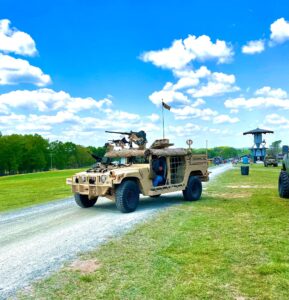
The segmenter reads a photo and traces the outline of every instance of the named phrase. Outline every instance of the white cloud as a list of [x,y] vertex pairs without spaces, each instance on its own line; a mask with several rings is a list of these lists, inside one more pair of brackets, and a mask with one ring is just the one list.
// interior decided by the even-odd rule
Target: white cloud
[[203,35],[198,37],[190,35],[185,39],[175,40],[170,48],[166,48],[158,51],[150,51],[146,52],[141,55],[141,59],[146,62],[151,62],[155,65],[159,67],[171,69],[182,69],[186,66],[192,61],[196,60],[199,61],[203,61],[215,59],[218,63],[222,63],[229,62],[234,54],[232,48],[229,44],[224,41],[218,40],[214,44],[211,40],[209,36]]
[[156,91],[152,93],[149,97],[149,98],[154,104],[159,106],[162,102],[162,98],[166,103],[178,102],[183,103],[189,103],[189,101],[188,96],[185,95],[181,92],[179,92],[174,90],[174,85],[171,83],[166,83],[166,84],[161,91]]
[[288,93],[280,88],[274,89],[268,86],[264,86],[266,87],[261,88],[257,90],[256,89],[255,95],[262,96],[271,97],[282,98],[286,98]]
[[98,110],[103,108],[112,104],[112,101],[108,99],[104,99],[97,101],[89,97],[87,98],[73,97],[69,94],[63,91],[57,92],[51,89],[43,88],[44,89],[32,90],[33,91],[25,90],[18,90],[14,91],[4,94],[0,95],[0,108],[3,107],[7,109],[10,108],[25,108],[31,110],[37,110],[41,112],[61,110],[66,110],[72,113],[78,112],[84,110],[91,110],[95,109]]
[[289,119],[285,118],[285,117],[275,113],[273,114],[267,115],[265,118],[265,124],[275,125],[279,125],[280,128],[289,128]]
[[235,92],[239,90],[239,87],[231,85],[231,84],[219,82],[210,81],[205,85],[201,86],[200,88],[187,90],[187,91],[191,96],[196,97],[208,97],[220,95],[231,92]]
[[30,65],[28,61],[21,59],[16,59],[10,56],[6,55],[0,53],[0,85],[8,85],[22,83],[31,83],[38,86],[44,86],[51,83],[51,79],[49,75],[44,74],[40,68]]
[[161,117],[157,114],[153,113],[154,114],[149,115],[147,118],[151,120],[153,122],[155,122],[159,120],[160,118]]
[[210,120],[211,118],[212,117],[218,115],[218,112],[213,110],[209,108],[201,109],[195,107],[194,104],[192,105],[188,105],[181,108],[171,108],[171,112],[174,114],[176,119],[180,119],[182,120],[192,118],[199,118],[203,120]]
[[270,37],[271,39],[271,45],[278,44],[282,43],[288,40],[289,40],[289,22],[288,22],[283,18],[279,18],[279,19],[272,23],[270,27],[271,33]]
[[265,49],[265,44],[263,40],[258,40],[254,41],[251,41],[247,42],[247,44],[242,47],[242,52],[245,54],[254,54],[263,52]]
[[259,107],[261,108],[265,107],[265,108],[269,107],[273,107],[285,109],[289,109],[289,99],[282,99],[270,97],[266,98],[267,97],[255,97],[247,99],[242,97],[239,98],[231,99],[224,102],[225,107],[233,109],[243,108],[247,109],[251,109]]
[[198,99],[190,105],[192,106],[190,107],[197,107],[202,105],[206,103],[203,99],[199,98]]
[[7,19],[4,19],[0,20],[0,51],[6,52],[7,53],[9,52],[17,54],[24,55],[32,56],[36,54],[37,52],[34,40],[32,39],[30,35],[26,33],[10,27],[10,21]]
[[239,110],[237,109],[231,109],[230,112],[231,114],[235,114],[239,113]]
[[239,108],[243,108],[249,110],[251,110],[258,107],[263,108],[273,107],[278,108],[285,109],[289,109],[289,101],[287,92],[279,88],[275,89],[268,86],[265,86],[255,91],[256,97],[247,98],[243,97],[233,98],[235,99],[229,99],[224,102],[225,107],[229,108],[232,110],[238,110]]
[[190,69],[180,70],[176,70],[173,72],[175,76],[179,78],[177,83],[167,82],[162,90],[153,92],[148,98],[156,105],[160,105],[163,99],[167,103],[175,103],[190,104],[191,102],[190,98],[195,97],[193,98],[206,97],[220,95],[226,93],[238,91],[239,87],[235,86],[235,82],[236,80],[234,75],[217,72],[212,72],[203,66],[195,71]]
[[188,123],[182,126],[169,126],[169,133],[175,135],[179,136],[180,137],[187,136],[191,136],[193,132],[199,132],[201,129],[202,128],[198,125],[192,123]]
[[227,115],[219,115],[215,117],[214,116],[213,123],[217,124],[230,123],[232,123],[230,124],[236,123],[240,121],[239,118],[235,117],[233,117],[233,118]]

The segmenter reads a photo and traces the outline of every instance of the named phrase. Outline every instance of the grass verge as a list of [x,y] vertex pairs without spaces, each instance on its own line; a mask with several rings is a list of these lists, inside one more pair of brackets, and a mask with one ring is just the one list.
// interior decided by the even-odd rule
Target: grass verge
[[81,170],[76,170],[71,170],[53,171],[20,175],[0,177],[0,211],[4,211],[22,207],[28,206],[62,198],[71,195],[71,188],[65,184],[66,177],[72,176],[76,172]]
[[288,222],[289,202],[278,198],[277,185],[279,169],[260,166],[252,166],[249,176],[241,176],[239,167],[220,176],[208,184],[201,201],[174,206],[160,213],[157,217],[138,226],[132,231],[121,238],[110,242],[102,246],[98,250],[82,256],[83,260],[97,260],[99,267],[95,271],[86,274],[66,268],[47,279],[34,285],[29,294],[22,294],[20,298],[27,299],[239,299],[289,299],[289,229]]

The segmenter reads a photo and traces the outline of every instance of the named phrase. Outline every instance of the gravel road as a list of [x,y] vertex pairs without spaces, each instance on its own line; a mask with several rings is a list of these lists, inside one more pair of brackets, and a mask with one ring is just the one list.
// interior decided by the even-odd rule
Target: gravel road
[[[136,212],[128,214],[123,214],[116,210],[114,202],[100,197],[95,207],[88,209],[82,209],[76,206],[72,197],[62,200],[15,211],[8,213],[0,214],[0,299],[14,296],[17,291],[28,286],[34,281],[44,277],[60,268],[66,262],[73,259],[80,253],[94,249],[101,244],[111,238],[119,236],[136,224],[150,217],[166,207],[180,203],[181,192],[176,192],[154,199],[147,197],[141,197],[141,202]],[[225,165],[211,169],[210,179],[219,174],[229,169],[232,165]]]

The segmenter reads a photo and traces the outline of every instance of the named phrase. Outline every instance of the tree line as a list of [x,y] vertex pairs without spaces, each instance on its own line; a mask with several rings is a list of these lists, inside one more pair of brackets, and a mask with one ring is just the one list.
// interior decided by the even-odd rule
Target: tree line
[[92,146],[86,147],[72,143],[73,142],[50,141],[37,134],[31,135],[23,135],[15,134],[2,136],[0,131],[0,175],[5,175],[36,172],[41,171],[46,171],[50,169],[62,169],[86,167],[94,163],[96,160],[91,157],[90,152],[100,157],[103,157],[105,153],[105,147],[94,147]]
[[240,157],[244,155],[248,155],[250,154],[250,150],[248,149],[237,149],[232,147],[226,146],[221,146],[212,148],[207,149],[203,148],[197,149],[192,149],[193,154],[204,154],[208,153],[208,157],[209,159],[217,157],[220,157],[224,159],[235,158]]

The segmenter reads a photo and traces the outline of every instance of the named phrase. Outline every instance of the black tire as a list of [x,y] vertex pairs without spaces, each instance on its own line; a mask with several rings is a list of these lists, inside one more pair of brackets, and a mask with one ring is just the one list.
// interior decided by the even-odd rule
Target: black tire
[[83,195],[76,193],[74,195],[75,201],[80,207],[84,208],[88,208],[94,206],[97,200],[97,197],[92,199],[89,199],[87,195]]
[[188,182],[186,189],[184,190],[183,191],[184,200],[187,201],[196,201],[200,199],[201,198],[202,190],[202,184],[200,180],[197,176],[190,176]]
[[281,171],[279,177],[279,185],[278,183],[279,196],[282,198],[289,198],[289,176],[287,172],[285,171]]
[[139,188],[136,182],[132,180],[126,180],[120,184],[116,190],[116,206],[121,212],[126,213],[132,212],[135,211],[139,203]]
[[153,198],[157,198],[161,196],[161,194],[157,194],[159,195],[152,195],[149,197]]

